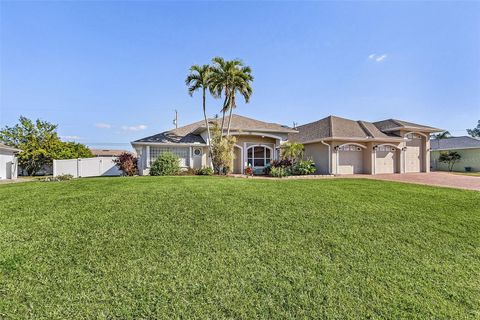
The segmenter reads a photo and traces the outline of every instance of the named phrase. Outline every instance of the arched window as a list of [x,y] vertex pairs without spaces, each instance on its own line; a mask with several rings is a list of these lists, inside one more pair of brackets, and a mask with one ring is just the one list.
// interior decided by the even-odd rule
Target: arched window
[[248,164],[254,167],[264,167],[270,164],[272,156],[272,151],[270,148],[263,146],[252,146],[247,149],[247,160]]

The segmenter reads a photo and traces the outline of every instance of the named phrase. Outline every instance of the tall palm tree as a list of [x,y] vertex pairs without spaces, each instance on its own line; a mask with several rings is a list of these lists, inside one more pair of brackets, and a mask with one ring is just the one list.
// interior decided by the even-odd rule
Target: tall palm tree
[[212,74],[212,68],[208,65],[201,65],[203,66],[196,65],[192,65],[190,69],[190,73],[187,77],[185,82],[188,87],[189,96],[193,96],[194,92],[200,89],[202,90],[202,103],[205,125],[207,129],[208,148],[210,159],[212,156],[211,149],[210,145],[211,141],[210,129],[207,117],[206,108],[206,90],[209,88]]
[[224,129],[226,112],[229,112],[228,126],[227,131],[227,137],[230,133],[230,129],[233,110],[236,106],[236,95],[238,93],[244,97],[246,103],[249,102],[252,92],[251,83],[253,80],[250,67],[244,65],[242,61],[238,59],[227,61],[220,57],[216,57],[212,59],[213,65],[213,71],[212,80],[210,86],[210,90],[214,96],[219,97],[224,95],[224,102],[221,110],[222,112],[222,119],[221,132],[223,133]]

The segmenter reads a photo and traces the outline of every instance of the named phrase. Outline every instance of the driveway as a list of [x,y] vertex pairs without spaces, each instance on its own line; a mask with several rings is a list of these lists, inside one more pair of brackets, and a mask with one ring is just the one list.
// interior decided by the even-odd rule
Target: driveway
[[363,175],[353,175],[348,177],[362,178],[366,178],[380,180],[396,181],[409,183],[456,188],[474,190],[480,191],[480,177],[455,174],[444,172],[431,172],[429,173],[416,173],[394,174]]

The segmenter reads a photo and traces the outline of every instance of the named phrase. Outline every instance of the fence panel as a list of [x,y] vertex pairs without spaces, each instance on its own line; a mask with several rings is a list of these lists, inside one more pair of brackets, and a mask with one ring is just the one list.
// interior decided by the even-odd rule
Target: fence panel
[[121,175],[121,171],[116,167],[113,161],[116,157],[98,157],[96,158],[86,158],[63,160],[54,160],[53,165],[53,172],[54,176],[69,174],[75,177],[84,177],[107,176],[117,176]]

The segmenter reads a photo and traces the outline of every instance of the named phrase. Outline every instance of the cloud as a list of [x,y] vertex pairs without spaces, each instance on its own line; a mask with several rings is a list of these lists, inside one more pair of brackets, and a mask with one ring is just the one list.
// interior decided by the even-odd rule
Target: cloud
[[95,126],[96,128],[105,129],[110,129],[112,126],[110,124],[106,123],[96,123]]
[[68,136],[69,135],[65,136],[60,136],[61,139],[66,140],[81,140],[82,138],[78,136],[74,135],[72,136]]
[[373,53],[375,54],[370,54],[368,57],[369,60],[372,60],[376,62],[380,62],[384,61],[387,57],[389,55],[385,54],[377,54]]
[[125,131],[141,131],[147,129],[147,126],[145,125],[138,125],[134,126],[122,126],[121,129]]

